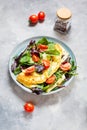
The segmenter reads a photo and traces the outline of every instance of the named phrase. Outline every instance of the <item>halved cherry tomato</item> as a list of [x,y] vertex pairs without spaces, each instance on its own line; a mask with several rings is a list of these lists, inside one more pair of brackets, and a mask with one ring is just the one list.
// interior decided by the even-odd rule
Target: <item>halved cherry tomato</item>
[[25,75],[28,75],[34,72],[35,70],[35,66],[30,66],[32,67],[28,67],[25,71]]
[[50,61],[48,60],[44,60],[43,58],[42,63],[44,65],[45,69],[48,69],[50,66]]
[[37,55],[33,54],[32,57],[32,58],[34,62],[38,62],[40,59]]
[[57,76],[53,75],[47,79],[46,82],[47,84],[51,84],[55,82],[56,77]]
[[36,24],[38,21],[38,16],[34,14],[29,17],[29,22],[33,24]]
[[39,48],[41,52],[45,51],[49,48],[48,47],[47,45],[39,44],[38,47]]
[[41,22],[42,21],[45,19],[45,13],[42,11],[41,10],[38,14],[38,18]]
[[34,110],[34,105],[31,103],[27,103],[29,102],[25,103],[24,108],[25,111],[28,112],[33,112]]
[[69,62],[65,62],[65,63],[60,65],[60,69],[64,71],[67,71],[71,69],[71,64]]
[[38,47],[41,49],[48,49],[48,46],[43,44],[39,44]]

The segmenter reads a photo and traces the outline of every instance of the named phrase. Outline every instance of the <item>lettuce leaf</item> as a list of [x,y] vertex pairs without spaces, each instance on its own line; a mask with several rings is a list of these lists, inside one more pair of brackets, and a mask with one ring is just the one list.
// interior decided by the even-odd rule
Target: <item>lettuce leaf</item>
[[59,55],[61,53],[59,51],[55,49],[55,44],[52,44],[52,43],[48,45],[48,49],[44,52],[51,55]]

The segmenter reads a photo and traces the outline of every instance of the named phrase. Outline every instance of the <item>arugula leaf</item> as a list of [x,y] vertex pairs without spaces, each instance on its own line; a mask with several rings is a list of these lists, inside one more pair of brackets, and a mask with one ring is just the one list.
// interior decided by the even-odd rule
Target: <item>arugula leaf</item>
[[55,72],[56,78],[57,81],[59,78],[62,78],[62,76],[64,73],[62,70],[58,69],[59,70]]
[[74,60],[70,61],[72,67],[71,68],[72,72],[73,71],[77,69],[77,66],[76,66],[74,61],[72,61]]
[[74,76],[78,74],[76,72],[77,66],[74,64],[76,63],[72,60],[71,62],[70,60],[71,65],[71,68],[69,72],[67,72],[70,76]]

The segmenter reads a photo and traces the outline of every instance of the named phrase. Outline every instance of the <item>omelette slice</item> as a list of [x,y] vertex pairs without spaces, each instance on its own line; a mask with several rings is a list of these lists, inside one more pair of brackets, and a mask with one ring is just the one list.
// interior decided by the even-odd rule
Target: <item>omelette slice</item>
[[64,52],[63,48],[58,44],[55,44],[55,49],[59,51],[61,53],[58,55],[53,55],[51,60],[50,63],[50,67],[48,69],[44,70],[42,74],[35,72],[33,72],[33,73],[29,75],[25,75],[25,73],[26,69],[19,74],[17,76],[17,81],[24,85],[25,86],[29,88],[35,87],[35,85],[43,83],[51,76],[57,71],[60,66],[61,62],[61,58]]

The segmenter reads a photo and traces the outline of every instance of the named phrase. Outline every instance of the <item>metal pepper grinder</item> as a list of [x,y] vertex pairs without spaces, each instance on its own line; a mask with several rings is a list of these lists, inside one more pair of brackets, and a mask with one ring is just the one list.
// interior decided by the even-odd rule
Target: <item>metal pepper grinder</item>
[[63,7],[63,8],[58,9],[56,15],[57,13],[57,16],[54,27],[54,30],[61,33],[66,33],[70,30],[71,26],[71,19],[72,15],[71,11],[67,8]]

